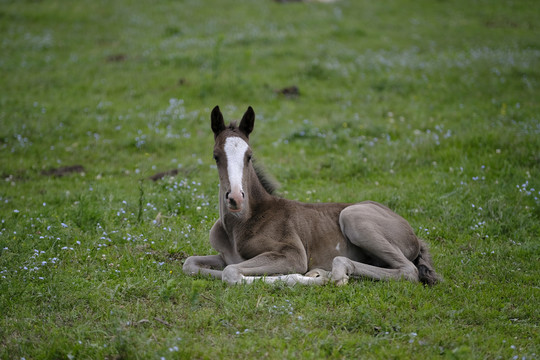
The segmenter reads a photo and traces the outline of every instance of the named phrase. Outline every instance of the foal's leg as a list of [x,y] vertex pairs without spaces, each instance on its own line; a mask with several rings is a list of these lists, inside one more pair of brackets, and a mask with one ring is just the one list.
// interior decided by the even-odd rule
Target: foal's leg
[[183,271],[189,275],[196,275],[201,274],[206,275],[210,275],[221,280],[222,276],[222,271],[227,265],[227,263],[235,263],[240,262],[243,260],[239,255],[235,253],[234,249],[223,227],[220,219],[218,219],[212,227],[210,231],[209,238],[212,247],[220,253],[219,255],[193,256],[187,258],[183,266]]
[[418,271],[411,262],[412,267],[407,266],[397,269],[393,269],[378,267],[357,262],[345,257],[339,256],[333,259],[332,280],[338,285],[343,285],[348,282],[349,276],[370,278],[376,280],[398,280],[403,279],[415,282],[419,281],[418,276]]
[[222,257],[219,255],[208,255],[206,256],[194,256],[188,257],[184,263],[183,268],[184,273],[191,275],[196,275],[201,274],[206,275],[210,275],[221,280],[222,276],[222,270],[225,268],[226,264]]
[[[228,265],[223,271],[222,280],[231,284],[242,283],[252,283],[258,279],[267,283],[283,282],[289,285],[299,284],[312,285],[324,285],[329,279],[319,276],[308,276],[302,275],[307,269],[307,258],[304,252],[299,251],[297,252],[290,252],[283,254],[275,252],[269,252],[261,254],[253,258],[237,264]],[[284,275],[272,275],[273,274],[286,274]]]
[[[403,279],[415,282],[419,280],[417,267],[409,259],[414,259],[419,251],[419,242],[406,221],[388,209],[376,204],[363,204],[353,205],[343,210],[340,216],[340,223],[343,233],[351,242],[362,250],[386,264],[389,267],[379,267],[361,263],[340,256],[333,259],[332,280],[339,285],[346,284],[350,276],[365,277],[378,280]],[[404,255],[404,251],[408,256]]]
[[298,284],[303,285],[324,285],[329,281],[329,277],[313,276],[308,276],[308,274],[304,275],[296,273],[284,275],[266,276],[243,276],[241,282],[248,284],[250,284],[256,281],[262,281],[266,283],[273,283],[280,282],[284,283],[288,285],[294,285]]

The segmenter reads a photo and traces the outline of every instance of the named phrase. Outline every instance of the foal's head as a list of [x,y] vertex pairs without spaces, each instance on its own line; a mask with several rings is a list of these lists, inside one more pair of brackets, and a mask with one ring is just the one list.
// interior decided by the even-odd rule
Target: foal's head
[[228,210],[233,213],[241,213],[247,205],[250,195],[248,192],[249,182],[255,180],[251,178],[254,172],[252,164],[252,151],[248,144],[249,134],[253,131],[255,116],[253,109],[249,106],[238,127],[233,123],[226,128],[223,117],[218,106],[213,109],[211,116],[211,126],[215,136],[214,157],[217,165],[220,181],[220,196],[224,196],[220,201],[224,201]]

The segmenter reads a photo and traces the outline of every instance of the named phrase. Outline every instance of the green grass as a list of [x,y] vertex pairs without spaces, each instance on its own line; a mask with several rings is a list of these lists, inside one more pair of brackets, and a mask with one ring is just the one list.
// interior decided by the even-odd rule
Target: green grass
[[[238,0],[194,1],[0,1],[0,357],[7,359],[144,359],[209,358],[331,359],[367,358],[532,359],[539,358],[540,110],[540,56],[539,3],[534,1],[340,1],[330,4]],[[436,268],[446,281],[431,288],[404,282],[351,281],[347,287],[290,287],[279,285],[228,286],[214,279],[185,277],[181,270],[186,255],[212,253],[207,234],[217,216],[217,176],[211,153],[210,108],[219,104],[227,120],[239,119],[249,104],[258,114],[251,142],[258,160],[279,180],[283,197],[311,202],[376,200],[402,214],[430,245]],[[43,171],[80,164],[85,171],[58,177],[43,175]],[[295,84],[300,90],[300,96],[289,99],[275,91]],[[152,183],[147,177],[176,168],[179,175]]]

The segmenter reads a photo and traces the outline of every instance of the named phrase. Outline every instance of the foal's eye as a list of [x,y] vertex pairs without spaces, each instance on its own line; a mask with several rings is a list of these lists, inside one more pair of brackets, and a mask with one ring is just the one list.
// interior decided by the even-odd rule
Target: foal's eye
[[214,160],[217,162],[219,161],[219,159],[217,155],[213,155]]
[[247,161],[250,162],[251,162],[252,158],[252,155],[247,155]]

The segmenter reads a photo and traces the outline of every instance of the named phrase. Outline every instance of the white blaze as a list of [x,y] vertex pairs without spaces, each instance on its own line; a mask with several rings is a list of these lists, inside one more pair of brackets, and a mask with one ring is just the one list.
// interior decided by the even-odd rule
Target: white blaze
[[232,194],[238,191],[242,192],[243,190],[242,186],[243,172],[245,154],[249,146],[244,140],[238,137],[228,137],[225,142],[224,149],[227,160],[227,168]]

